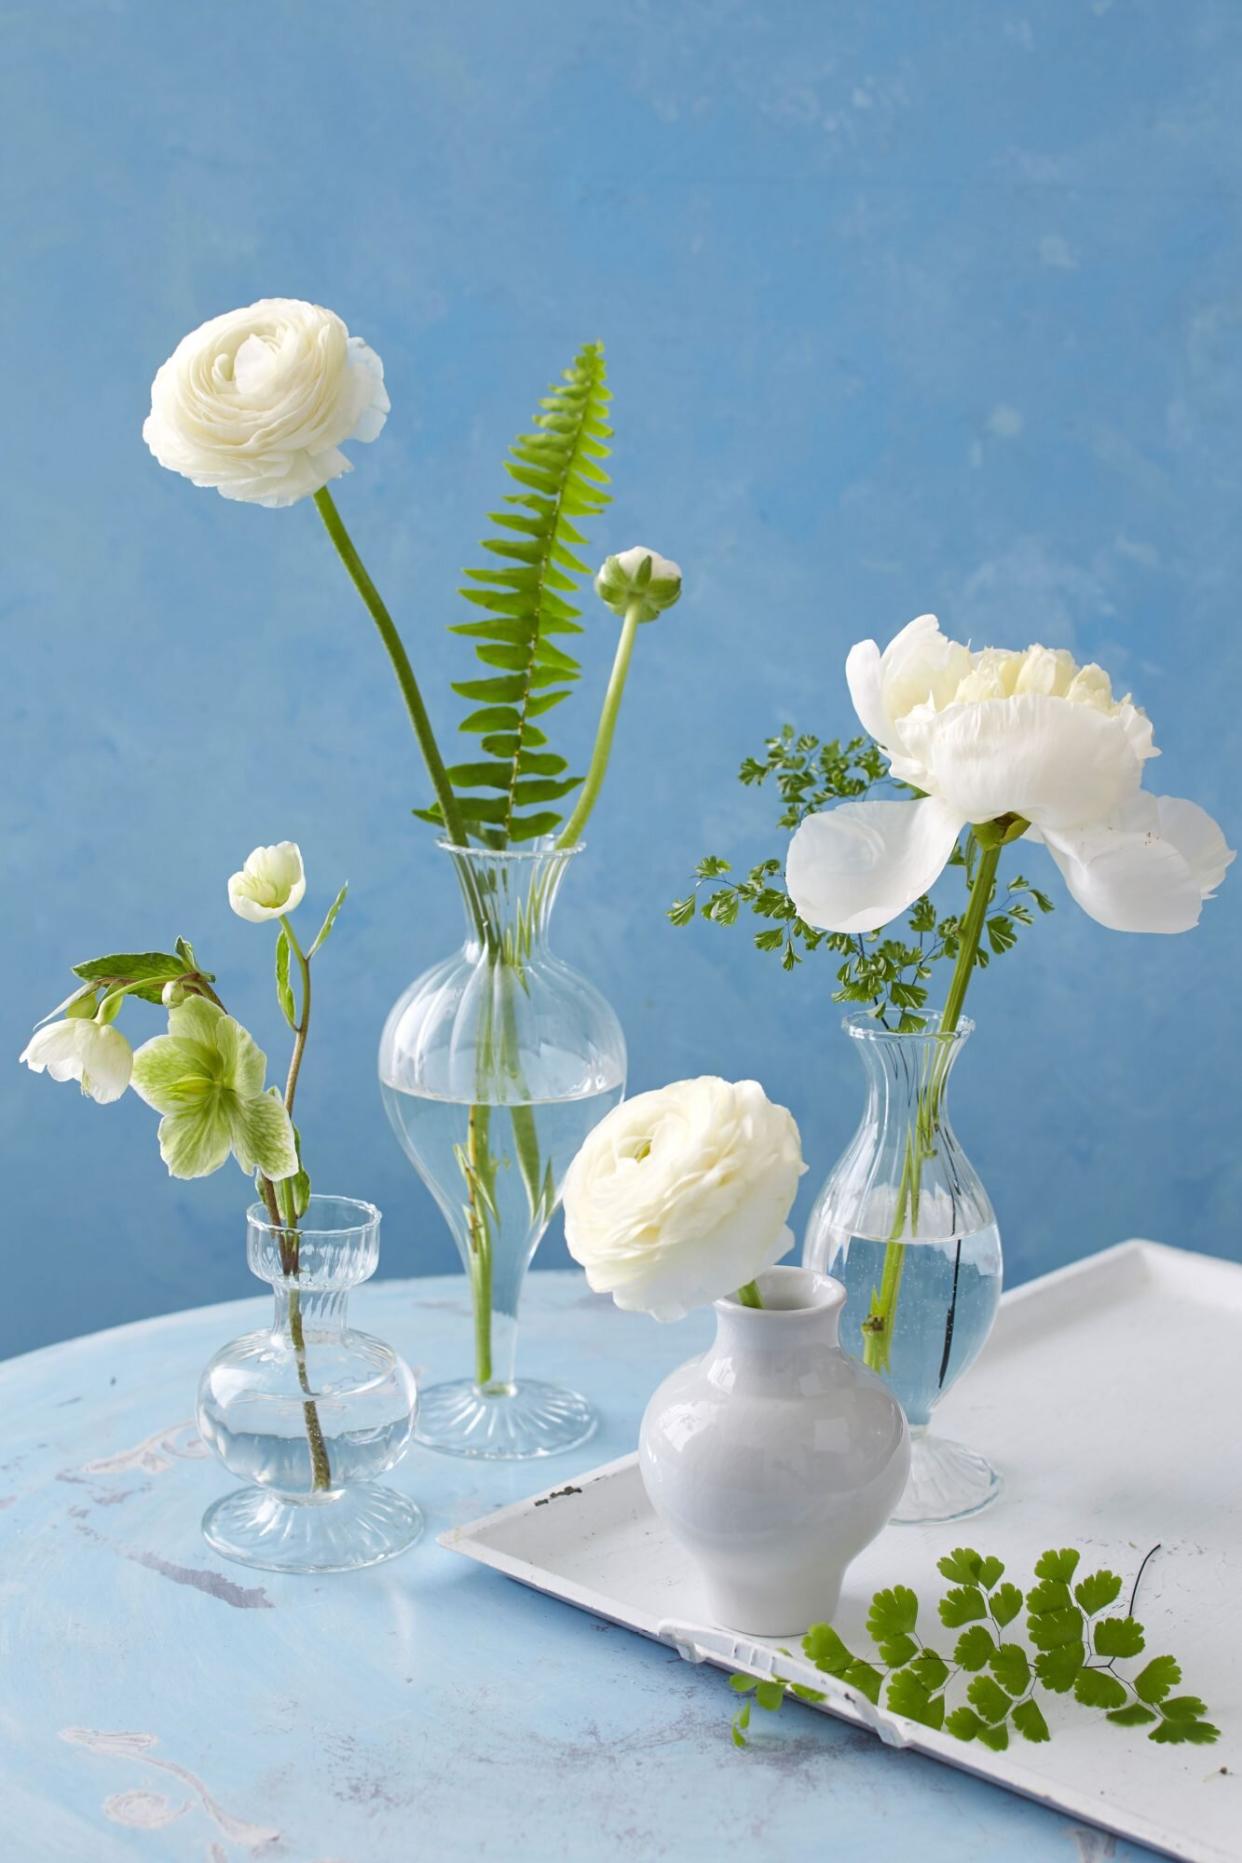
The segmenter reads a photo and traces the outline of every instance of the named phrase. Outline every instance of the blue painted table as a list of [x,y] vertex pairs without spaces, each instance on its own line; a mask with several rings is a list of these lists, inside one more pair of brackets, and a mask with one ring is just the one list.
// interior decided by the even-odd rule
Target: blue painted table
[[[589,1391],[604,1417],[595,1441],[558,1460],[508,1467],[462,1462],[414,1449],[393,1478],[425,1507],[429,1536],[403,1559],[363,1574],[304,1580],[252,1573],[215,1559],[199,1537],[199,1514],[231,1481],[199,1443],[189,1419],[199,1370],[218,1344],[264,1320],[262,1299],[191,1311],[68,1342],[0,1365],[0,1534],[4,1595],[0,1712],[5,1734],[0,1853],[8,1863],[112,1863],[113,1859],[213,1863],[266,1855],[286,1863],[406,1863],[412,1858],[714,1859],[749,1847],[771,1859],[816,1856],[965,1863],[970,1859],[1133,1859],[1150,1854],[821,1716],[789,1708],[740,1754],[729,1743],[730,1691],[721,1673],[687,1666],[668,1650],[519,1587],[434,1545],[433,1534],[629,1450],[645,1397],[663,1373],[704,1342],[709,1316],[662,1328],[592,1297],[577,1274],[545,1273],[528,1283],[521,1364]],[[389,1340],[430,1376],[459,1374],[470,1331],[463,1283],[451,1278],[375,1284],[354,1296],[353,1322]]]

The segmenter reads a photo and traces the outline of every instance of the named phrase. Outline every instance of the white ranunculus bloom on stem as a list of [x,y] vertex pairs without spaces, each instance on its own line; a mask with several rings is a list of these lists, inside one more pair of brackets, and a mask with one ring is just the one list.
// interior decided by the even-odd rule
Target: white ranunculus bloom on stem
[[156,375],[143,437],[157,461],[201,486],[216,488],[224,497],[269,506],[287,506],[314,493],[352,468],[340,447],[346,440],[371,441],[379,435],[390,407],[380,358],[331,311],[302,300],[266,299],[207,321],[184,338]]
[[114,1025],[79,1016],[47,1024],[35,1032],[19,1059],[36,1072],[47,1071],[55,1081],[78,1080],[83,1093],[103,1105],[121,1098],[131,1080],[133,1053],[127,1040]]
[[232,875],[228,882],[229,903],[235,913],[249,922],[258,923],[278,919],[296,909],[305,895],[306,880],[302,858],[298,844],[288,841],[273,845],[256,847],[247,857],[242,870]]
[[797,1126],[788,1110],[770,1103],[759,1084],[703,1077],[639,1095],[619,1105],[593,1130],[570,1166],[563,1193],[567,1246],[595,1291],[611,1293],[618,1306],[669,1321],[744,1287],[788,1249],[792,1241],[786,1222],[804,1166]]
[[920,800],[850,802],[807,818],[792,839],[787,862],[787,887],[802,918],[813,926],[851,934],[878,930],[932,887],[967,824],[1011,838],[1023,834],[1046,845],[1082,909],[1110,929],[1172,933],[1191,929],[1234,856],[1215,821],[1193,802],[1150,795],[1141,789],[1143,764],[1155,754],[1151,723],[1128,697],[1115,701],[1107,675],[1097,665],[1079,667],[1067,652],[1034,646],[1023,652],[968,648],[943,636],[934,616],[914,620],[881,652],[873,640],[857,644],[846,659],[847,680],[859,719],[890,759],[892,775],[926,793]]

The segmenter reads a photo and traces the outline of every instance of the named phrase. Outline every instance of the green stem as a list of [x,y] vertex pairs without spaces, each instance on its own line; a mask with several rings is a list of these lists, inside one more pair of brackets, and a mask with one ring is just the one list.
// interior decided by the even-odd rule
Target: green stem
[[874,1290],[868,1316],[862,1323],[864,1363],[881,1374],[889,1369],[892,1339],[907,1244],[900,1240],[908,1225],[912,1236],[917,1226],[923,1159],[934,1154],[941,1101],[951,1055],[950,1038],[956,1033],[994,889],[1001,848],[996,846],[983,847],[970,887],[968,907],[962,921],[958,952],[938,1030],[943,1044],[936,1052],[929,1081],[920,1092],[914,1132],[908,1136],[896,1208],[885,1250],[879,1290]]
[[447,835],[454,845],[468,846],[468,835],[413,669],[395,623],[359,555],[326,485],[314,494],[314,502],[333,543],[377,627],[393,665],[419,745],[435,791]]
[[763,1310],[763,1302],[756,1280],[752,1280],[736,1290],[735,1297],[742,1305],[752,1309]]
[[299,966],[301,978],[301,1002],[298,1020],[294,1026],[295,1039],[285,1088],[284,1099],[286,1110],[291,1117],[308,1035],[311,1009],[311,981],[310,964],[301,947],[289,918],[283,914],[280,921]]
[[627,679],[642,606],[641,602],[634,602],[627,608],[600,716],[596,738],[586,780],[575,808],[557,843],[562,848],[576,845],[598,798],[608,766],[617,719]]

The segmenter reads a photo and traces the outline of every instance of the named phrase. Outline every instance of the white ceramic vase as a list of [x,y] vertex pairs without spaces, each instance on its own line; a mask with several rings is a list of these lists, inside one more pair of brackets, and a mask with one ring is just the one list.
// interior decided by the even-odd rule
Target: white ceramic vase
[[703,1580],[706,1613],[716,1625],[751,1635],[795,1636],[835,1613],[846,1566],[885,1526],[906,1483],[910,1454],[907,1425],[900,1406],[880,1379],[845,1354],[838,1343],[838,1317],[846,1296],[840,1282],[807,1269],[777,1266],[757,1277],[763,1308],[747,1308],[733,1296],[716,1302],[717,1332],[709,1351],[674,1371],[658,1388],[644,1413],[639,1440],[640,1469],[653,1509],[693,1558]]

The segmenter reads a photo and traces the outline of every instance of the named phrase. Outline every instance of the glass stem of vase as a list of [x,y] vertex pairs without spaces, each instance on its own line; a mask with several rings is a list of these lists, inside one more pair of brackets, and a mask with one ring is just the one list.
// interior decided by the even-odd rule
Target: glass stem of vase
[[[1000,854],[999,845],[982,848],[962,923],[958,952],[939,1027],[946,1044],[933,1060],[929,1079],[920,1090],[913,1128],[907,1137],[896,1206],[884,1256],[880,1285],[874,1292],[863,1330],[863,1361],[876,1372],[888,1371],[907,1244],[900,1239],[905,1233],[917,1238],[923,1159],[934,1151],[941,1102],[951,1051],[948,1044],[957,1030],[994,890]],[[940,1371],[943,1386],[952,1347],[961,1246],[959,1240]]]

